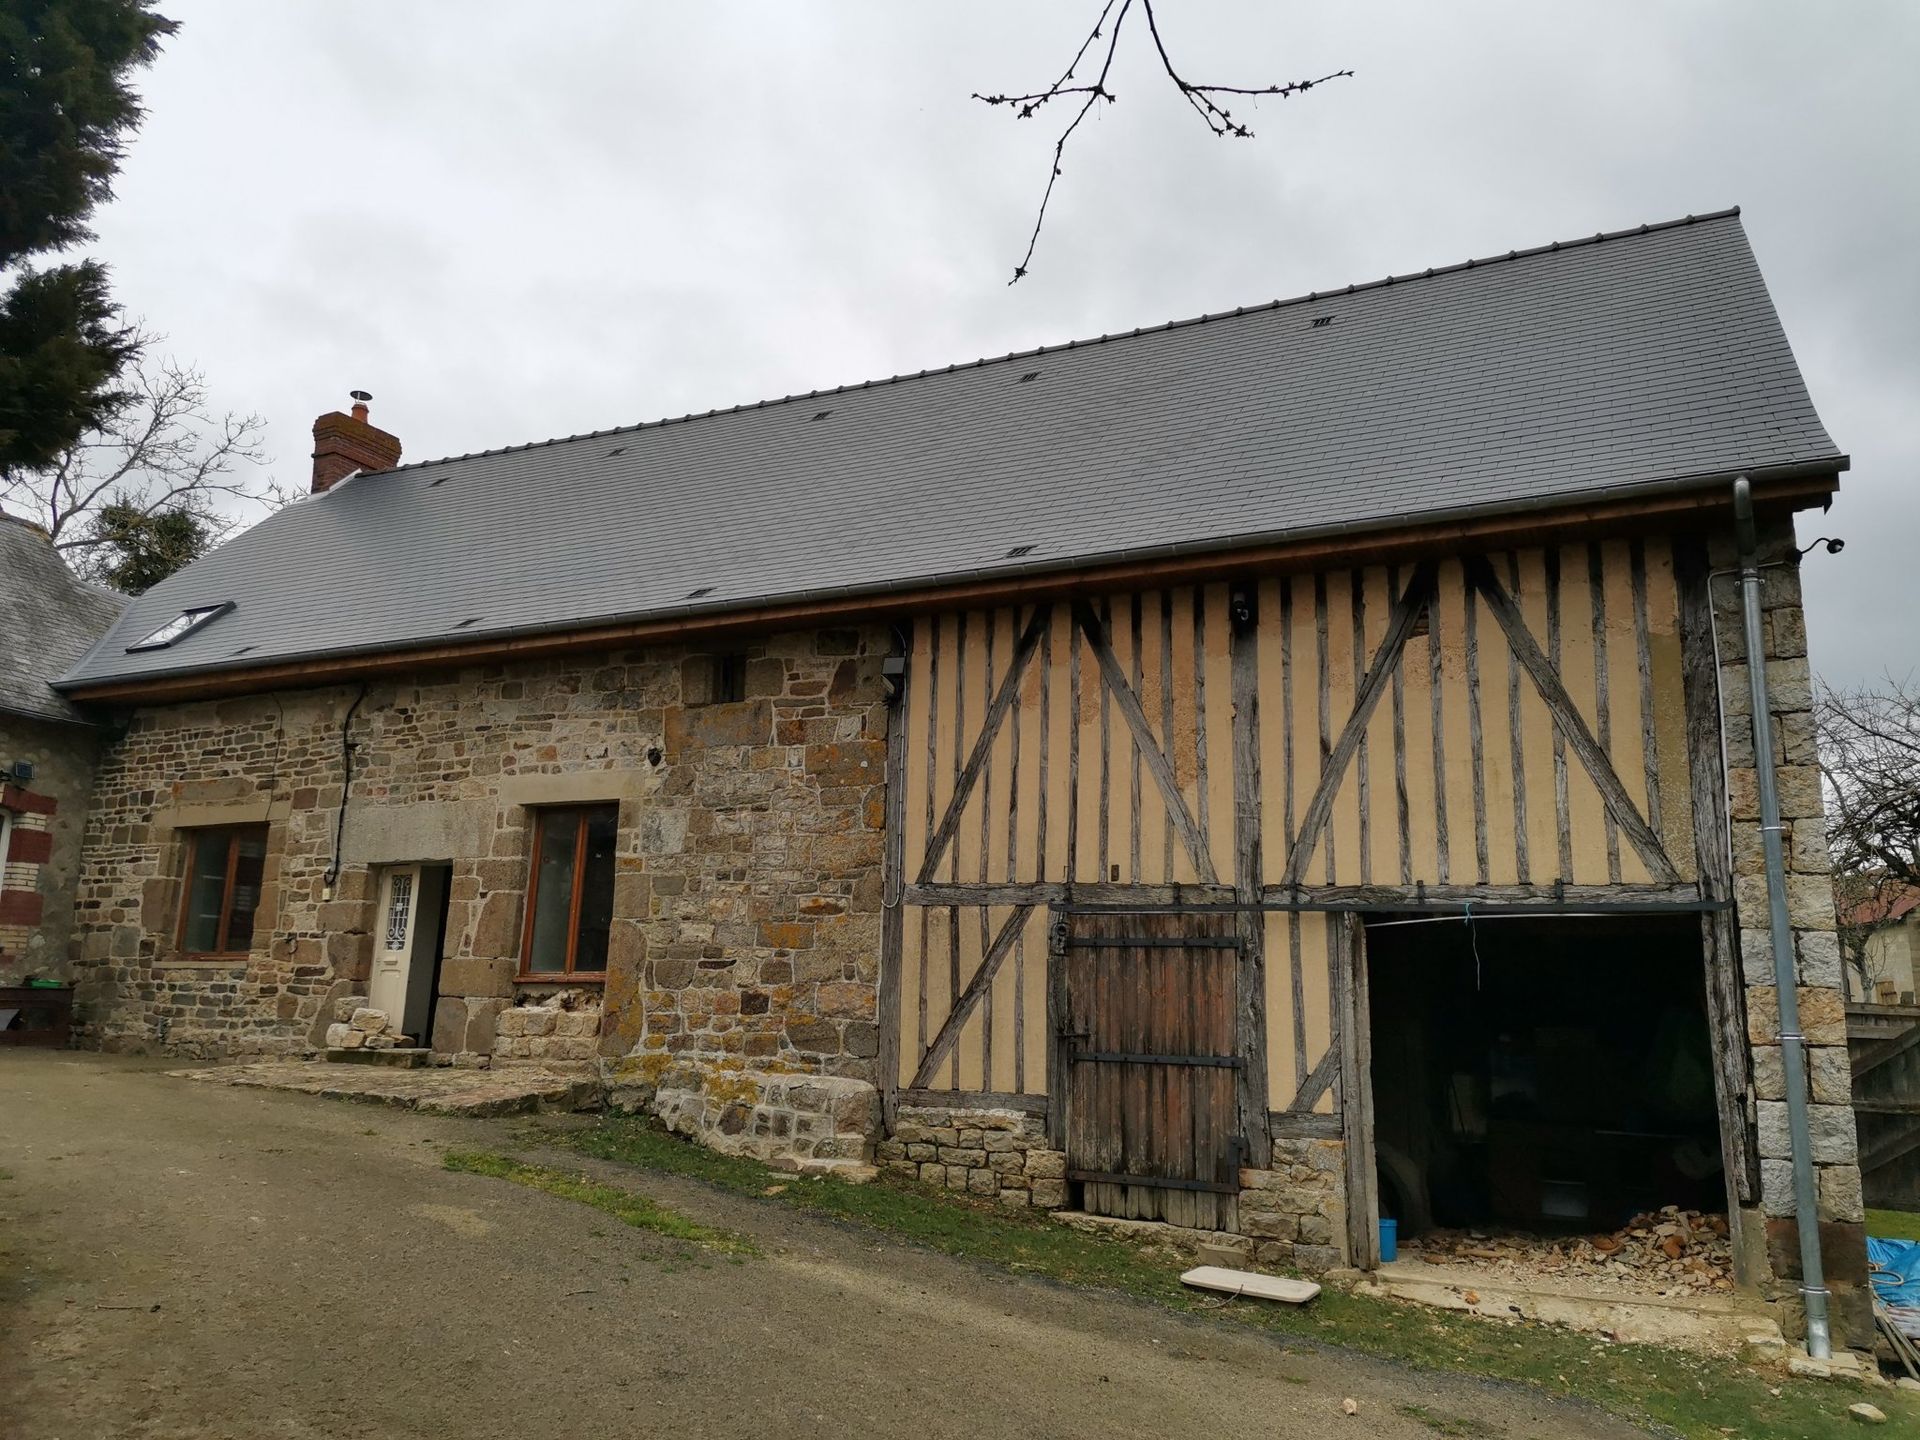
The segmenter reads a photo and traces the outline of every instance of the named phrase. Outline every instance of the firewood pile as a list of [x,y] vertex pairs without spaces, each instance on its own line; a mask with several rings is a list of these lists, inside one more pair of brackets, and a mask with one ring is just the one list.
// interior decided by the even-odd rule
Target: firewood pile
[[1402,1244],[1407,1257],[1441,1264],[1472,1267],[1519,1281],[1561,1279],[1584,1283],[1597,1282],[1625,1290],[1664,1295],[1719,1293],[1733,1290],[1732,1260],[1728,1226],[1724,1216],[1670,1206],[1637,1216],[1614,1233],[1568,1237],[1547,1237],[1514,1232],[1432,1230]]

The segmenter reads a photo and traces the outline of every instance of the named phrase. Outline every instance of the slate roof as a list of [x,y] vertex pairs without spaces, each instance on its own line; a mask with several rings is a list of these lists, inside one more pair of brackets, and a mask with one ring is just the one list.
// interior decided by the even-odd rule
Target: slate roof
[[[1813,408],[1737,215],[1731,210],[1131,332],[799,397],[362,475],[279,512],[142,596],[69,681],[98,682],[398,648],[925,584],[1583,500],[1738,470],[1845,468]],[[229,601],[237,609],[171,648],[129,655],[124,648],[185,608]]]
[[82,582],[70,572],[42,531],[17,517],[0,514],[0,714],[19,714],[34,719],[85,723],[82,714],[49,684],[82,657],[125,608],[127,597]]

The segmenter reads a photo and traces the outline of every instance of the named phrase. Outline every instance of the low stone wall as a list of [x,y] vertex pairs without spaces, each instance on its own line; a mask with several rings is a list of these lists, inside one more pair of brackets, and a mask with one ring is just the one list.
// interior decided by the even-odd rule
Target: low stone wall
[[521,994],[518,1003],[499,1009],[492,1017],[493,1042],[491,1053],[495,1064],[523,1062],[542,1064],[589,1062],[596,1058],[603,1014],[599,993],[583,989],[565,989],[542,995]]
[[1270,1169],[1242,1169],[1238,1211],[1240,1232],[1254,1240],[1254,1259],[1259,1265],[1284,1267],[1317,1274],[1345,1264],[1346,1207],[1344,1142],[1328,1139],[1274,1139]]
[[[1346,1204],[1343,1142],[1323,1139],[1275,1139],[1271,1169],[1242,1169],[1237,1232],[1210,1232],[1089,1217],[1096,1228],[1195,1254],[1202,1247],[1229,1248],[1243,1255],[1245,1263],[1319,1273],[1345,1265]],[[1042,1117],[1017,1111],[902,1106],[891,1135],[875,1146],[875,1161],[887,1172],[931,1186],[997,1200],[1007,1205],[1062,1209],[1070,1202],[1065,1153],[1049,1148]]]
[[880,1095],[871,1083],[851,1078],[750,1070],[686,1062],[662,1063],[666,1057],[641,1057],[608,1065],[609,1104],[613,1109],[655,1114],[673,1131],[721,1153],[746,1156],[775,1164],[826,1169],[866,1165],[872,1159],[873,1139],[880,1126]]
[[1005,1110],[956,1110],[902,1106],[891,1137],[875,1147],[876,1160],[888,1171],[941,1188],[963,1191],[1013,1206],[1063,1207],[1067,1201],[1065,1153],[1048,1148],[1043,1121],[1037,1116]]

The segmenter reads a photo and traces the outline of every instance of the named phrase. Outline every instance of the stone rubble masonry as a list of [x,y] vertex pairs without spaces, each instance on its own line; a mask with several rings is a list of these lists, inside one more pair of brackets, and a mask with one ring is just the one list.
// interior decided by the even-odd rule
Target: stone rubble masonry
[[870,1161],[881,1115],[879,1091],[871,1081],[849,1077],[754,1070],[731,1058],[714,1063],[700,1063],[653,1053],[618,1061],[607,1068],[609,1106],[619,1111],[653,1113],[672,1130],[720,1152],[777,1163],[811,1163],[825,1168],[863,1166]]
[[[1763,630],[1786,863],[1786,889],[1797,964],[1796,996],[1807,1047],[1810,1116],[1823,1247],[1838,1336],[1848,1344],[1870,1342],[1872,1329],[1865,1278],[1864,1232],[1836,922],[1814,727],[1812,678],[1808,660],[1798,563],[1784,563],[1762,570]],[[1739,584],[1733,575],[1711,581],[1718,640],[1736,909],[1753,1073],[1753,1114],[1761,1165],[1761,1211],[1774,1292],[1787,1295],[1800,1273],[1779,1028],[1779,994],[1773,971],[1748,672]],[[1783,520],[1762,527],[1761,563],[1792,560],[1793,526]],[[1721,534],[1710,542],[1710,569],[1721,572],[1738,566],[1732,537]]]
[[529,1062],[553,1068],[559,1063],[595,1063],[603,1017],[601,997],[595,990],[573,988],[556,990],[539,997],[523,993],[518,1004],[505,1004],[493,1014],[492,1064]]
[[73,900],[80,867],[83,829],[100,746],[99,733],[89,728],[0,713],[0,772],[10,773],[15,762],[32,764],[34,778],[26,785],[0,785],[0,806],[10,813],[12,839],[6,855],[0,855],[0,986],[17,984],[29,977],[62,980],[72,979]]
[[382,1050],[415,1047],[415,1038],[400,1032],[392,1018],[386,1012],[367,1006],[365,996],[351,996],[335,1003],[334,1014],[346,1016],[325,1027],[324,1048]]
[[[449,863],[446,941],[431,1045],[457,1064],[562,1060],[614,1069],[631,1058],[875,1081],[886,711],[880,662],[893,643],[886,626],[745,638],[746,698],[733,703],[695,703],[713,668],[697,648],[664,646],[426,674],[369,685],[352,718],[354,766],[341,871],[330,893],[325,882],[340,814],[342,724],[360,686],[141,707],[102,761],[77,886],[77,1024],[84,1044],[218,1057],[318,1049],[341,996],[364,995],[372,961],[381,863]],[[534,805],[618,801],[620,820],[607,980],[600,986],[525,985],[516,982]],[[251,954],[233,961],[186,960],[174,944],[181,880],[192,826],[266,821],[267,859]]]
[[901,1106],[892,1134],[875,1147],[875,1161],[886,1171],[942,1189],[965,1192],[1015,1207],[1062,1208],[1068,1201],[1065,1154],[1048,1148],[1043,1119],[1023,1112],[995,1109],[953,1109]]
[[1240,1232],[1254,1239],[1254,1257],[1259,1266],[1288,1268],[1315,1275],[1345,1264],[1346,1235],[1345,1146],[1339,1139],[1274,1139],[1270,1166],[1266,1169],[1243,1169],[1237,1207]]
[[[1065,1153],[1048,1148],[1043,1118],[1020,1111],[901,1106],[891,1134],[874,1148],[875,1162],[885,1171],[935,1188],[965,1192],[1009,1205],[1061,1209],[1071,1201]],[[1176,1227],[1156,1227],[1156,1243],[1217,1243],[1243,1252],[1248,1262],[1318,1274],[1345,1264],[1346,1206],[1343,1141],[1322,1139],[1276,1139],[1270,1169],[1242,1169],[1237,1207],[1238,1232],[1185,1232]]]

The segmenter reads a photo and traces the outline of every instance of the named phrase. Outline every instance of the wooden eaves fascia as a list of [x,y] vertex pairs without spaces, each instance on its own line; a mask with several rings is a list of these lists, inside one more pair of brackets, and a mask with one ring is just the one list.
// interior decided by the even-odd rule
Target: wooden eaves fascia
[[[1082,595],[1233,579],[1252,573],[1271,574],[1422,558],[1473,548],[1514,547],[1561,537],[1687,527],[1687,521],[1728,506],[1726,490],[1717,486],[1573,506],[1477,517],[1465,520],[1315,536],[1238,548],[1108,563],[1049,573],[1026,572],[907,590],[841,596],[492,638],[71,687],[66,692],[76,702],[151,704],[284,689],[312,688],[367,678],[568,654],[655,642],[715,639],[747,633],[885,619],[932,611],[1066,599]],[[1839,488],[1837,472],[1774,481],[1760,499],[1775,514],[1822,504]]]

